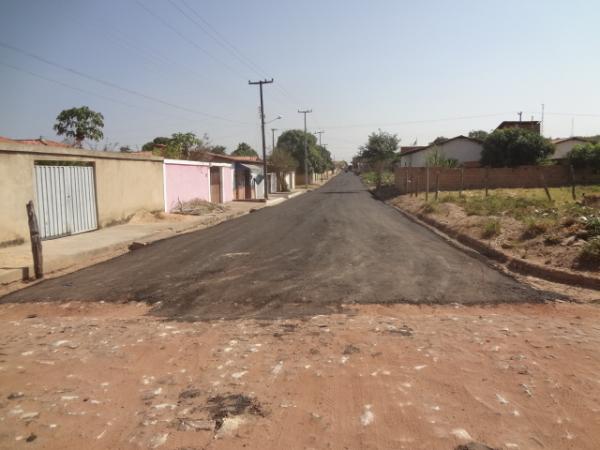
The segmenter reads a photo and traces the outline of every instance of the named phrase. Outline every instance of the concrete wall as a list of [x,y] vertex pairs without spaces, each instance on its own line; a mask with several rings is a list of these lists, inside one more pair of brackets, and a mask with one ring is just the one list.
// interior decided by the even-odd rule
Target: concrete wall
[[235,179],[234,178],[234,167],[232,163],[231,165],[222,167],[222,177],[223,189],[222,194],[223,202],[229,202],[234,200]]
[[[479,161],[481,157],[481,152],[483,148],[481,144],[468,139],[459,138],[437,146],[438,151],[447,158],[457,159],[460,165],[466,162],[472,162]],[[427,157],[435,152],[435,147],[428,147],[425,149],[401,157],[402,166],[415,167],[426,167]]]
[[[445,168],[439,169],[429,168],[429,188],[430,192],[435,190],[437,173],[439,176],[439,189],[445,191],[454,191],[462,189],[502,188],[538,188],[543,187],[542,174],[546,184],[551,187],[570,186],[570,171],[568,166],[560,165],[553,166],[523,166],[512,168],[479,168],[449,169]],[[395,184],[400,193],[411,193],[416,189],[420,192],[424,192],[427,184],[427,168],[395,167]],[[600,172],[595,172],[590,169],[580,169],[575,171],[575,182],[579,184],[600,183]]]
[[209,163],[203,162],[186,161],[184,165],[182,161],[165,160],[164,166],[165,200],[165,211],[170,212],[177,207],[178,203],[187,201],[198,198],[209,202],[210,196],[210,170]]
[[100,227],[126,219],[139,210],[156,211],[163,210],[163,168],[162,158],[154,157],[139,157],[129,154],[110,152],[103,152],[37,145],[30,145],[0,142],[0,245],[20,239],[29,241],[29,233],[25,205],[30,200],[36,201],[35,195],[34,161],[75,161],[90,162],[94,164],[98,215],[98,223]]

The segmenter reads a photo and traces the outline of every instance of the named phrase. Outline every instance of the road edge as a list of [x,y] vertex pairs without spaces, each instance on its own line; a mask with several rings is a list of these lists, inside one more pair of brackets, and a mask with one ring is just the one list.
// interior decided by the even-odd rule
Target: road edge
[[583,288],[600,290],[600,279],[585,275],[547,267],[517,258],[492,247],[486,243],[453,229],[449,226],[423,214],[414,214],[394,205],[384,201],[388,205],[395,209],[408,219],[428,229],[456,247],[473,255],[477,255],[478,260],[483,258],[496,268],[502,268],[503,273],[510,272],[522,275],[531,276],[553,282]]

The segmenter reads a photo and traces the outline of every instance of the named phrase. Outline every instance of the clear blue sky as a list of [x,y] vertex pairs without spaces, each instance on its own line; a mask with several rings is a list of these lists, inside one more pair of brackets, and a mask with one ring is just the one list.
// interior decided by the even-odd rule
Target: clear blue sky
[[[600,1],[493,1],[478,0],[432,1],[300,1],[96,0],[1,0],[0,5],[0,41],[98,79],[179,107],[171,106],[88,79],[0,45],[0,135],[17,138],[44,136],[54,138],[52,126],[59,110],[85,104],[105,115],[105,138],[123,145],[138,146],[154,137],[180,131],[208,133],[213,143],[226,145],[230,151],[242,140],[259,149],[258,88],[247,84],[247,80],[274,76],[276,85],[265,86],[266,113],[269,119],[280,113],[284,118],[267,127],[302,128],[302,118],[297,108],[313,108],[308,120],[310,131],[325,130],[323,141],[338,159],[351,157],[371,132],[379,128],[399,134],[404,145],[427,143],[440,134],[449,137],[476,129],[493,129],[501,120],[515,120],[517,111],[524,111],[525,119],[540,118],[541,103],[546,103],[545,136],[570,136],[573,118],[575,134],[600,134],[600,31]],[[227,42],[206,32],[211,25]],[[39,75],[16,70],[5,64]]]

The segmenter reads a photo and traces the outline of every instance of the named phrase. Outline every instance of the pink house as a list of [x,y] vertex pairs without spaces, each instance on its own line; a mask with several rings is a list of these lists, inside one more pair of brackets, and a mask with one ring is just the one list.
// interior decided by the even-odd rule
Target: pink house
[[181,202],[198,199],[216,203],[225,203],[233,200],[234,172],[233,164],[197,161],[165,159],[163,167],[165,211],[170,213]]

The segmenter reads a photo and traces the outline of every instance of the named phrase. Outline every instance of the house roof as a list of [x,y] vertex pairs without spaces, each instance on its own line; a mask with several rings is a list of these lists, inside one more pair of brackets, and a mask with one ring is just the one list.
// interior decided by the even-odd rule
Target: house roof
[[400,154],[411,153],[419,150],[423,148],[425,148],[425,146],[402,146],[400,149]]
[[558,144],[564,142],[570,141],[572,140],[582,142],[590,142],[589,140],[584,138],[578,137],[570,137],[566,138],[557,138],[552,140],[553,145],[554,144]]
[[30,145],[40,145],[56,147],[72,147],[72,146],[64,143],[47,139],[42,138],[34,139],[13,139],[0,136],[0,142],[6,142],[23,144]]
[[[420,152],[436,146],[442,146],[450,142],[460,139],[471,141],[480,144],[483,142],[481,140],[462,135],[460,135],[449,139],[441,144],[431,144],[427,146],[402,147],[401,151],[400,156],[403,156],[409,154]],[[402,151],[405,148],[407,148],[410,150]]]
[[523,128],[539,126],[541,122],[539,121],[503,121],[496,129],[514,128],[518,127]]
[[235,162],[253,164],[262,164],[262,160],[257,157],[253,156],[238,156],[217,154],[206,152],[207,159],[211,160],[222,160],[230,162]]

